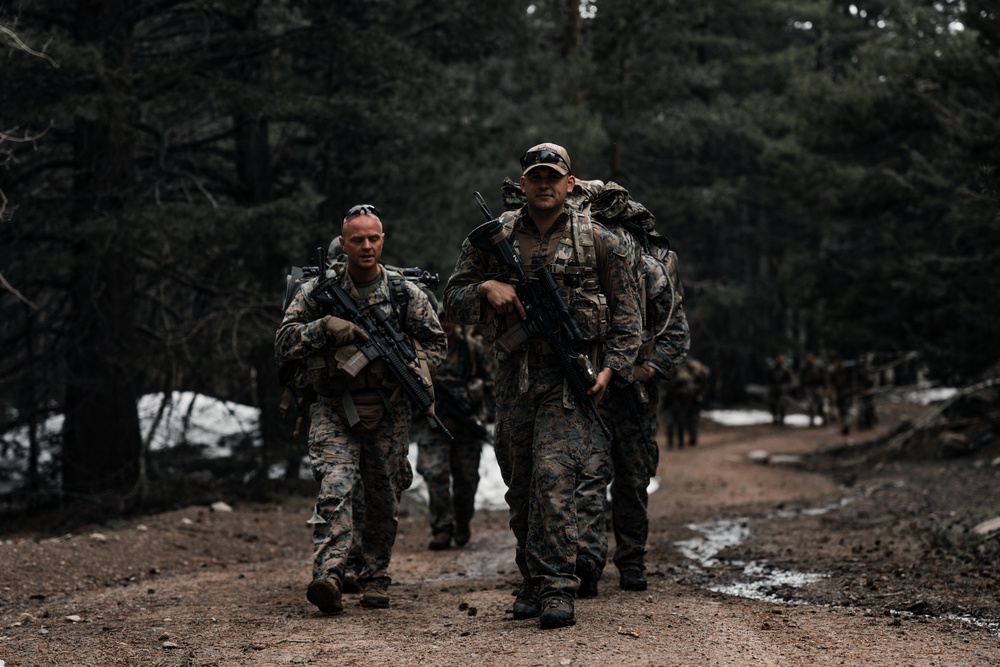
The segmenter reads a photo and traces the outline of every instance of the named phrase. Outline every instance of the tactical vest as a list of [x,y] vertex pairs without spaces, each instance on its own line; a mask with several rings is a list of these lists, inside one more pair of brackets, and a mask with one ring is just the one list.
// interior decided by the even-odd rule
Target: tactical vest
[[[398,388],[392,374],[381,359],[368,362],[358,371],[352,371],[352,359],[359,362],[357,346],[347,345],[330,350],[327,354],[305,358],[305,382],[311,386],[317,398],[328,402],[344,414],[351,426],[359,425],[366,429],[375,428],[386,412],[391,409],[389,398]],[[417,341],[407,332],[408,310],[410,298],[405,286],[406,278],[399,272],[390,267],[384,267],[383,279],[387,288],[391,310],[395,315],[396,325],[400,332],[409,337],[418,359],[425,385],[430,391],[430,373],[423,350]],[[344,269],[344,264],[335,264],[326,273],[327,277],[341,277]]]
[[[351,426],[359,424],[364,428],[374,428],[390,408],[388,396],[397,388],[391,374],[381,360],[369,363],[357,373],[345,373],[342,369],[348,366],[357,350],[355,346],[344,346],[327,354],[282,362],[278,364],[278,381],[285,387],[278,410],[283,418],[292,403],[296,404],[298,413],[293,434],[298,437],[310,404],[317,400],[327,401],[343,412]],[[408,281],[402,270],[383,265],[391,309],[395,313],[398,327],[404,335],[410,335],[407,330],[410,295],[405,286]],[[286,310],[297,292],[309,277],[318,279],[320,272],[319,267],[310,267],[305,270],[294,266],[286,281],[286,291],[282,308]],[[425,388],[433,395],[429,366],[424,352],[418,341],[410,337],[411,344],[417,355],[417,363]],[[327,264],[323,277],[340,277],[346,268],[346,263],[335,260]],[[429,286],[419,281],[414,281],[436,309],[436,300]],[[329,314],[321,310],[320,316]]]
[[[549,262],[548,267],[559,288],[559,293],[563,300],[573,311],[574,319],[582,334],[582,342],[592,344],[601,341],[608,330],[610,322],[610,312],[599,279],[593,225],[586,216],[570,211],[568,221]],[[512,328],[520,326],[521,320],[517,312],[502,315],[494,313],[492,319],[483,329],[484,336],[491,342],[503,337]],[[505,236],[510,237],[513,246],[524,262],[527,258],[521,249],[516,226],[518,216],[516,212],[506,211],[500,218]],[[501,274],[503,270],[498,260],[490,256],[487,274]],[[531,339],[530,343],[534,348],[534,352],[545,353],[547,346],[543,341]],[[533,278],[535,267],[525,262],[523,267],[528,279]]]

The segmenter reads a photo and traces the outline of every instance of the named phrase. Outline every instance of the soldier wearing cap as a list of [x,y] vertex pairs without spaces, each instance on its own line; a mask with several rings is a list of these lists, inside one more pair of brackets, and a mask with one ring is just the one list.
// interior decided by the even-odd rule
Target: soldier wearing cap
[[[525,336],[522,322],[527,315],[514,287],[491,252],[478,249],[467,239],[445,290],[445,309],[452,321],[477,327],[492,344],[498,367],[495,383],[497,460],[508,489],[509,523],[517,542],[515,560],[524,580],[512,609],[514,618],[538,618],[541,629],[564,627],[575,624],[574,601],[580,582],[574,571],[577,552],[576,487],[595,447],[600,447],[596,422],[575,401],[568,388],[557,356],[542,335]],[[517,210],[505,212],[500,219],[504,232],[515,247],[530,281],[537,267],[547,265],[565,302],[572,305],[584,342],[575,350],[589,357],[597,373],[589,395],[598,404],[614,376],[630,381],[641,329],[636,278],[627,265],[622,245],[615,235],[590,220],[589,216],[565,205],[576,183],[566,149],[550,142],[531,147],[521,158],[521,186],[527,202]]]

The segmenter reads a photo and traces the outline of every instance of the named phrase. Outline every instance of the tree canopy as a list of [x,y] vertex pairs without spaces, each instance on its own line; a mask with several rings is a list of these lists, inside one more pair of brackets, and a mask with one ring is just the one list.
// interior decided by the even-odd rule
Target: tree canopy
[[59,467],[31,473],[34,491],[52,474],[67,493],[135,501],[145,438],[134,415],[137,396],[183,388],[262,407],[264,443],[280,438],[272,350],[286,271],[335,237],[342,212],[355,203],[372,202],[384,213],[387,263],[422,267],[447,278],[466,233],[479,221],[471,193],[481,190],[497,211],[502,179],[518,175],[517,157],[529,146],[547,140],[567,146],[579,177],[617,181],[650,209],[680,257],[695,356],[714,367],[719,399],[739,400],[745,384],[760,379],[764,357],[812,352],[847,358],[869,352],[920,352],[943,382],[973,379],[1000,358],[1000,323],[992,298],[1000,286],[998,203],[1000,21],[987,0],[782,0],[666,0],[495,2],[257,0],[253,2],[15,0],[0,8],[0,308],[2,429],[37,426],[48,414],[65,414]]

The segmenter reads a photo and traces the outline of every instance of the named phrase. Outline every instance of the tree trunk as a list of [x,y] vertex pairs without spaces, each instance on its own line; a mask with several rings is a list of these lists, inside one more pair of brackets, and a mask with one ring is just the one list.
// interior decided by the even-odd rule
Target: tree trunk
[[136,347],[134,327],[135,271],[131,224],[124,219],[133,170],[132,106],[129,101],[131,28],[124,20],[129,4],[118,0],[82,0],[77,3],[76,34],[79,42],[92,42],[103,56],[96,89],[82,102],[91,112],[76,119],[76,175],[74,188],[77,201],[73,223],[75,250],[69,294],[70,313],[67,325],[70,337],[67,353],[66,415],[63,430],[63,488],[66,493],[91,499],[103,509],[123,509],[136,485],[141,442],[136,402],[135,379],[138,371],[131,367]]
[[[296,448],[291,436],[292,425],[280,421],[278,407],[282,394],[275,366],[273,337],[264,337],[253,345],[250,360],[253,365],[253,396],[260,411],[260,428],[262,443],[258,465],[256,493],[260,496],[266,495],[270,486],[268,475],[271,465]],[[268,119],[263,109],[237,105],[233,112],[236,145],[235,168],[239,186],[239,204],[249,208],[272,201],[272,170]],[[240,77],[244,83],[255,86],[268,78],[269,74],[265,66],[258,60],[246,60],[240,64]],[[230,18],[240,31],[251,35],[257,32],[258,17],[254,8],[244,7]],[[280,322],[280,316],[276,312],[275,330]],[[275,293],[274,298],[276,305],[280,300],[280,294]],[[297,458],[294,473],[298,472]],[[286,476],[292,472],[290,465]]]

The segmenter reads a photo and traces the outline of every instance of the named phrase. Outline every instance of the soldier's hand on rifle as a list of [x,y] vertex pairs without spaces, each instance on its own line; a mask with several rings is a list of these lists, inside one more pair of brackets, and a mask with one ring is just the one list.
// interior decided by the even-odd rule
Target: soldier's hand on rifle
[[480,285],[479,290],[480,294],[486,297],[491,306],[499,313],[504,314],[512,312],[515,310],[520,314],[521,319],[526,319],[527,315],[513,285],[494,280],[487,280]]
[[327,314],[322,321],[322,325],[327,334],[333,338],[337,344],[341,346],[366,341],[370,338],[362,328],[347,320]]
[[614,372],[611,368],[603,367],[596,377],[596,380],[592,387],[587,392],[592,398],[595,405],[599,404],[613,378]]

